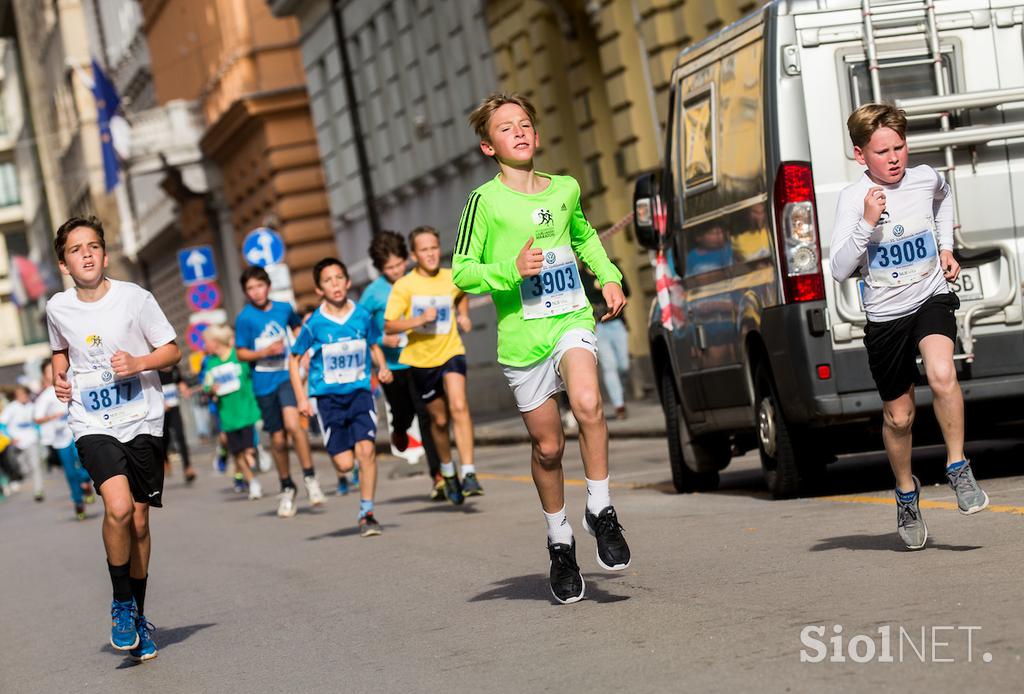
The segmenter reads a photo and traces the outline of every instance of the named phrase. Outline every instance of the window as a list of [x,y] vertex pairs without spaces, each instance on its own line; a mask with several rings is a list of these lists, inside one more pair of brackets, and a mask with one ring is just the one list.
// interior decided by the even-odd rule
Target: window
[[20,204],[20,192],[17,177],[17,171],[13,162],[0,162],[0,207],[5,207]]
[[[881,98],[887,101],[937,95],[939,91],[936,84],[932,58],[928,55],[909,54],[904,56],[879,57],[879,74]],[[848,59],[847,68],[854,108],[872,101],[871,86],[866,59],[861,55]],[[931,117],[909,117],[908,132],[935,130],[939,128],[939,119]],[[956,92],[951,66],[953,58],[951,48],[943,49],[942,65],[947,92]]]
[[683,157],[683,187],[687,196],[712,187],[716,184],[715,157],[715,143],[716,137],[714,99],[715,93],[713,82],[699,91],[684,98],[681,118]]

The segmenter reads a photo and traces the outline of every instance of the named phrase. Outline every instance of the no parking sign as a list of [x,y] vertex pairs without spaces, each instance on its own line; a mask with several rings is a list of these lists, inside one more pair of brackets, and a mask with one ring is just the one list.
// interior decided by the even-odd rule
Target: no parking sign
[[194,285],[188,288],[186,294],[186,301],[192,311],[205,311],[215,309],[220,306],[222,299],[222,294],[218,285],[214,282],[207,282]]
[[187,341],[190,348],[196,352],[202,352],[205,348],[205,342],[203,338],[203,334],[208,326],[208,324],[203,322],[198,322],[191,325],[187,332]]

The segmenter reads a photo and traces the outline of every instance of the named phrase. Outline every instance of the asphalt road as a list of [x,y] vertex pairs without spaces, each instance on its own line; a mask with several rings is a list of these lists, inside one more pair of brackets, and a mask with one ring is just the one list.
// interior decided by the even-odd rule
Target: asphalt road
[[[154,551],[147,610],[160,651],[158,659],[138,666],[113,652],[107,643],[110,590],[99,537],[98,506],[85,523],[72,520],[61,478],[50,476],[46,503],[34,504],[25,492],[0,505],[0,692],[479,692],[864,691],[875,688],[938,692],[1019,690],[1024,679],[1024,625],[1021,603],[1024,557],[1024,451],[1018,442],[972,443],[977,474],[992,499],[993,509],[969,518],[956,514],[952,492],[940,483],[942,460],[933,448],[915,454],[931,536],[927,550],[908,554],[897,543],[888,469],[880,455],[859,456],[834,464],[822,495],[793,501],[771,501],[763,487],[756,457],[745,455],[723,473],[720,492],[683,496],[671,493],[662,440],[613,440],[613,497],[633,550],[633,566],[618,575],[599,570],[580,522],[585,492],[577,449],[568,446],[569,505],[589,597],[577,605],[557,606],[548,594],[544,526],[521,445],[481,449],[478,460],[487,494],[461,508],[426,502],[427,480],[405,463],[384,458],[377,513],[385,535],[362,540],[355,530],[357,498],[330,496],[322,510],[311,511],[303,500],[295,519],[276,519],[274,498],[251,502],[229,491],[227,478],[212,475],[205,456],[199,482],[187,490],[178,475],[168,481],[164,509],[153,512]],[[333,476],[323,455],[317,460],[325,490]],[[830,662],[836,636],[845,662]],[[272,475],[263,475],[266,489],[275,491]]]

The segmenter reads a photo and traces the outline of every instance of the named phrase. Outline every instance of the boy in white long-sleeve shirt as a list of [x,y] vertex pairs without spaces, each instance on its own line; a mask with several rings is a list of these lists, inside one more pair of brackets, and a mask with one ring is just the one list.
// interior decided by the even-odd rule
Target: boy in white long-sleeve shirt
[[979,488],[964,452],[964,404],[952,356],[957,332],[955,313],[960,301],[949,289],[948,282],[955,280],[961,270],[953,254],[953,208],[948,185],[940,174],[927,164],[907,169],[906,114],[889,104],[865,104],[850,116],[847,123],[857,162],[868,167],[861,179],[842,190],[839,198],[831,248],[831,272],[839,283],[856,274],[865,281],[864,304],[868,320],[864,334],[870,368],[884,405],[883,440],[896,481],[897,532],[908,549],[921,549],[927,541],[927,529],[919,509],[920,484],[911,469],[912,427],[915,412],[914,385],[918,375],[916,356],[920,352],[933,396],[933,407],[947,447],[947,477],[956,494],[961,514],[973,514],[988,506],[988,496]]

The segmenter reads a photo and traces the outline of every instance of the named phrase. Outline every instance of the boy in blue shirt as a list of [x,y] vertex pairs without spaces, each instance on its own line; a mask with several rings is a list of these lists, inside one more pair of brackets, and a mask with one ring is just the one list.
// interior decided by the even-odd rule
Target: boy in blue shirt
[[290,517],[296,514],[295,501],[297,490],[290,476],[288,446],[289,436],[303,470],[303,479],[311,506],[319,506],[325,500],[315,475],[307,433],[302,427],[294,394],[289,381],[287,358],[293,330],[301,325],[301,318],[289,303],[269,300],[270,278],[264,268],[253,265],[242,272],[240,282],[249,302],[235,319],[236,353],[240,361],[252,363],[253,388],[262,415],[263,429],[271,435],[273,456],[279,473],[281,488],[277,516]]
[[[380,346],[381,334],[370,314],[347,298],[350,282],[346,266],[337,258],[325,258],[315,265],[313,275],[317,293],[325,301],[304,325],[291,348],[290,377],[299,412],[309,417],[314,414],[308,397],[316,397],[318,415],[327,451],[339,471],[348,472],[354,468],[354,458],[358,460],[361,472],[359,525],[360,535],[366,537],[381,534],[381,527],[374,517],[374,497],[376,482],[375,446],[377,420],[368,364],[371,360],[382,384],[391,382],[392,376]],[[313,353],[309,363],[308,396],[303,388],[300,367],[301,358],[311,348]]]

